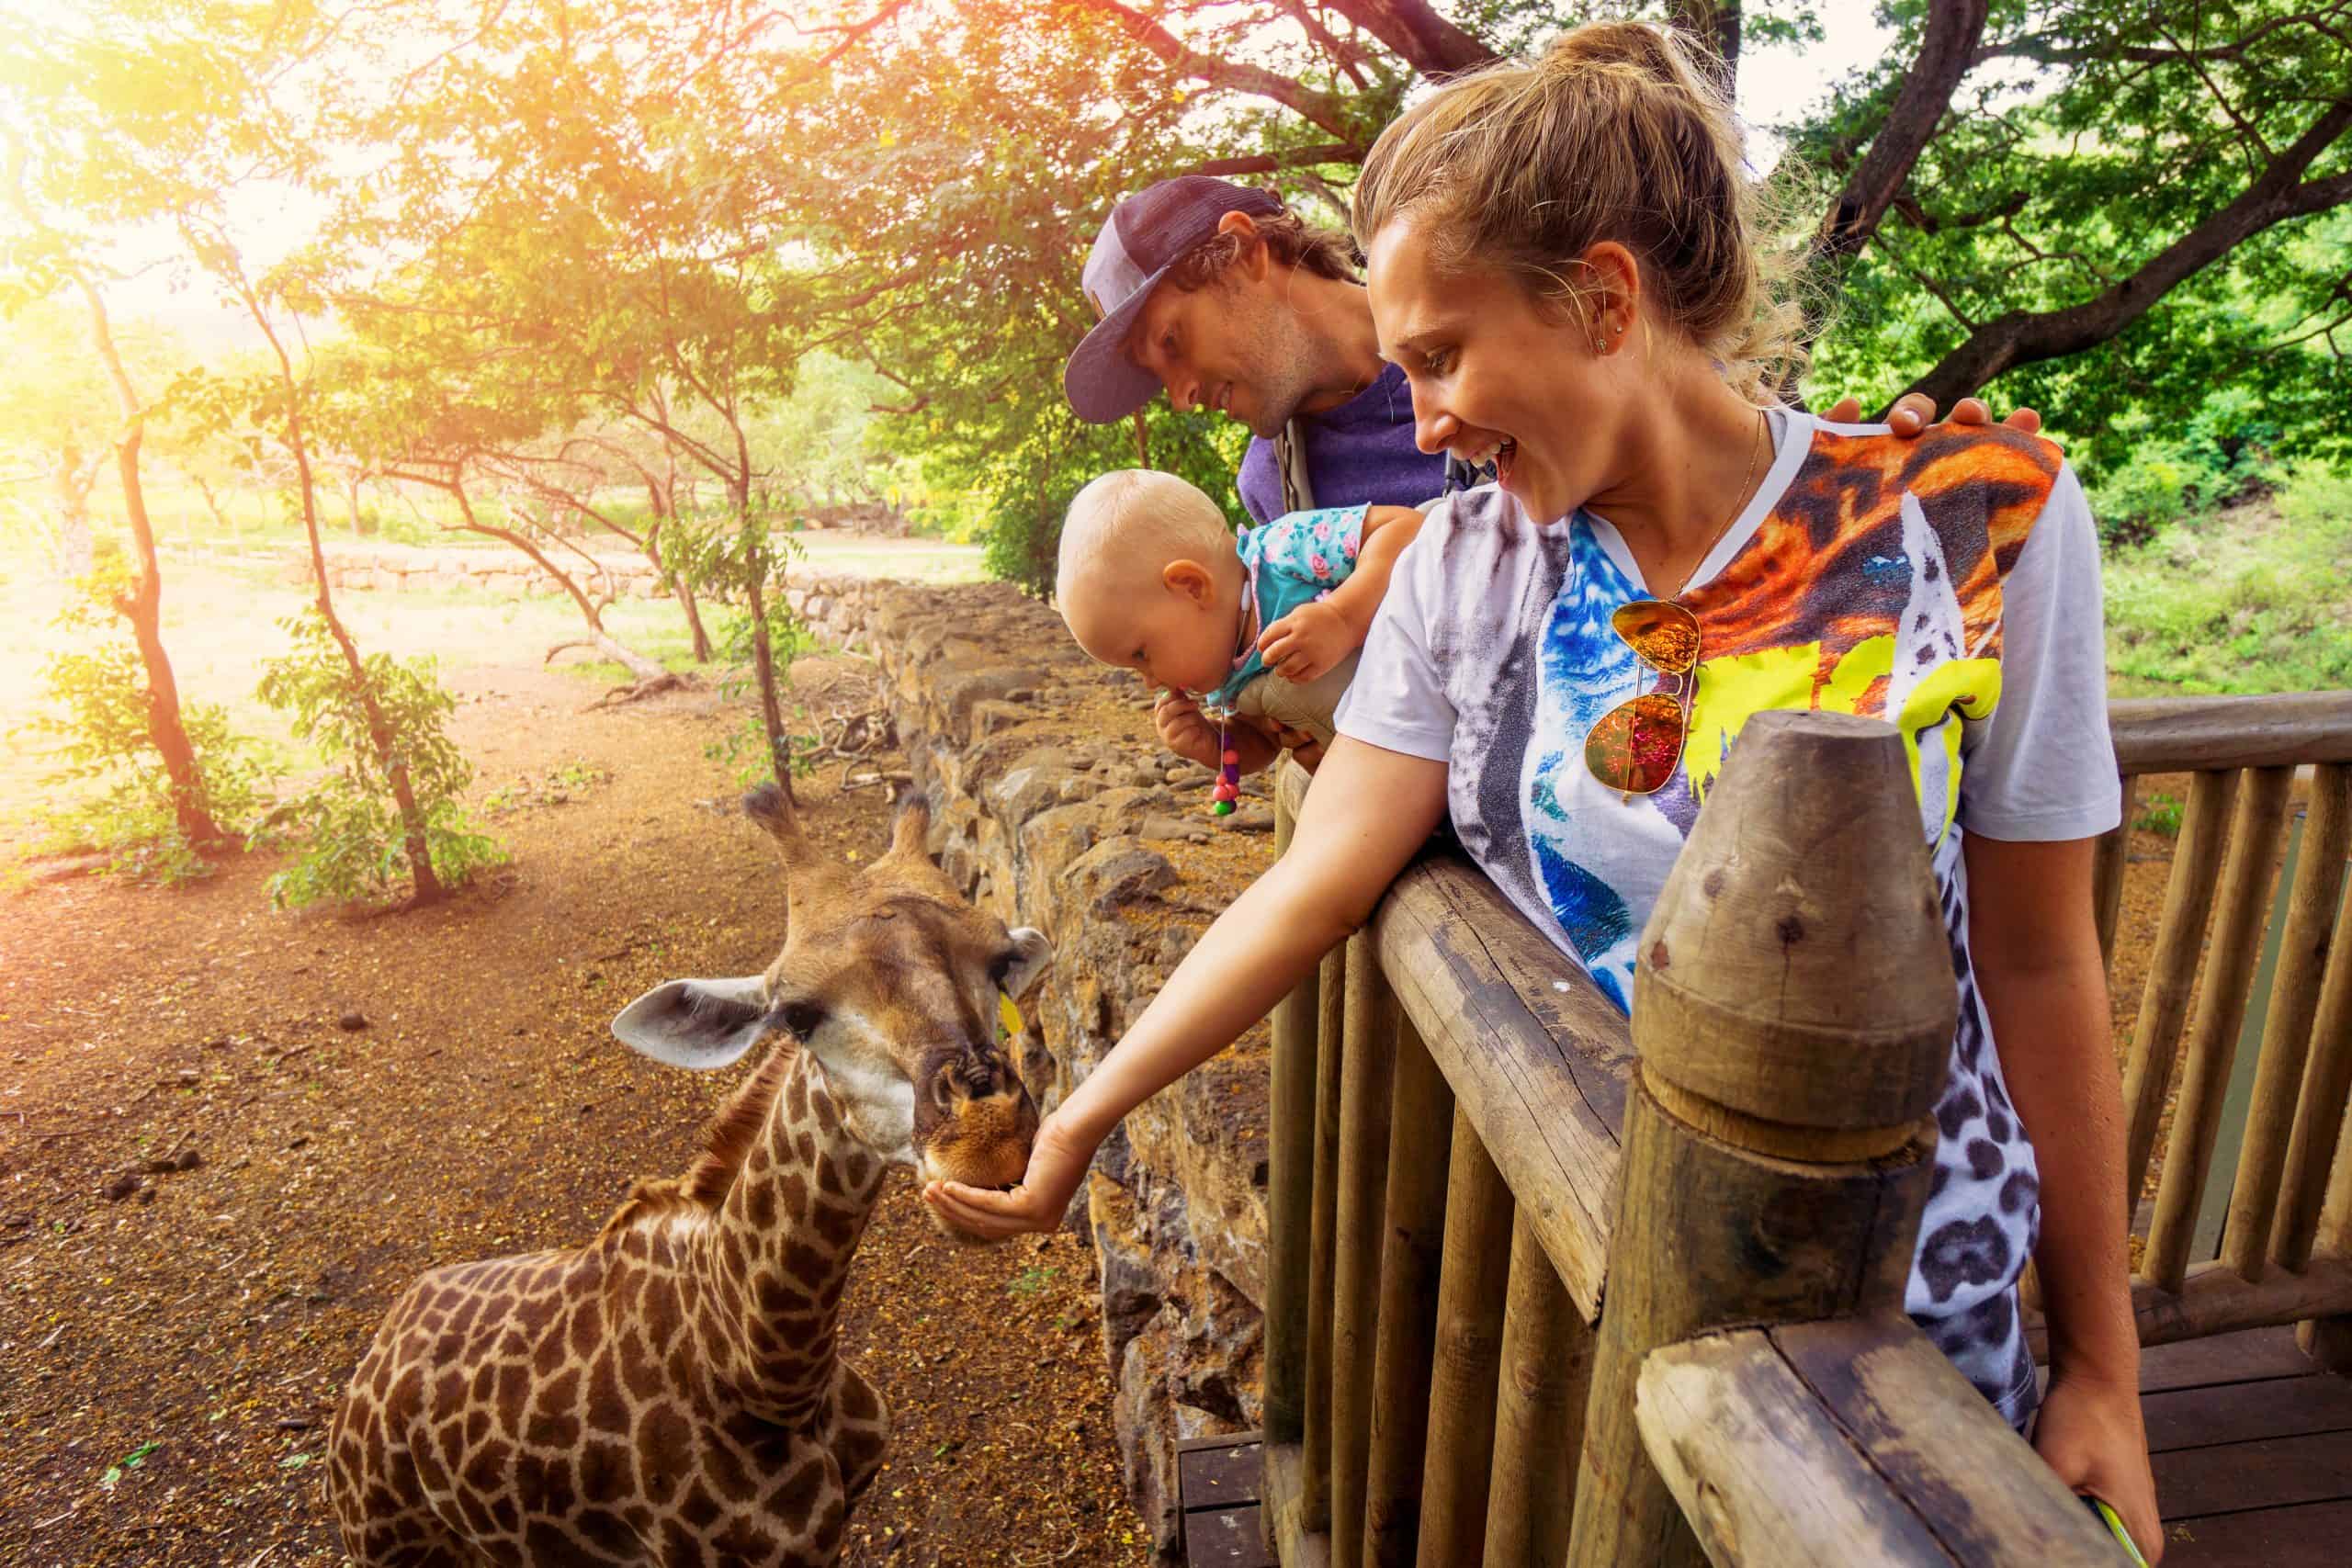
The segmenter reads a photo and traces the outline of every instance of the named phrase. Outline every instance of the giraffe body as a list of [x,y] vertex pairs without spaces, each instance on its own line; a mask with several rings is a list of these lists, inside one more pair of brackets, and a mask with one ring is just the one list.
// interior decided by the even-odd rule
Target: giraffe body
[[713,1123],[708,1150],[684,1178],[642,1183],[587,1247],[432,1269],[395,1303],[354,1376],[329,1435],[329,1491],[349,1554],[361,1568],[601,1564],[673,1568],[832,1563],[849,1510],[880,1466],[889,1435],[884,1402],[837,1352],[838,1309],[854,1254],[892,1164],[1001,1186],[1023,1172],[1036,1112],[996,1039],[994,989],[1024,990],[1047,957],[1036,932],[1013,932],[968,907],[922,854],[922,812],[903,813],[891,852],[858,878],[817,864],[780,802],[763,791],[746,804],[777,839],[791,879],[791,939],[766,976],[659,987],[616,1019],[615,1032],[647,1055],[699,1067],[735,1060],[776,1026],[788,1031]]

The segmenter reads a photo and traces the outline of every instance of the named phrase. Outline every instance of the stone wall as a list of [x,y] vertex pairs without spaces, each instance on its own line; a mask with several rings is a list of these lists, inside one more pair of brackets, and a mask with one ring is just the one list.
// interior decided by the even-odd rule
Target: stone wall
[[[554,595],[563,592],[556,581],[517,549],[503,547],[477,549],[425,548],[392,544],[329,544],[323,553],[331,583],[339,590],[435,592],[467,587],[508,597],[516,594]],[[593,557],[618,597],[657,598],[664,592],[644,556],[598,551]],[[310,567],[307,549],[287,551],[284,570],[288,581],[308,582]],[[552,558],[587,587],[595,576],[578,556],[560,549]]]
[[[872,656],[880,666],[918,781],[935,804],[934,844],[944,865],[1003,919],[1039,927],[1055,942],[1055,964],[1032,1007],[1023,1070],[1048,1109],[1098,1064],[1207,923],[1270,859],[1272,810],[1261,780],[1248,781],[1239,810],[1224,819],[1208,816],[1210,773],[1163,752],[1150,734],[1148,694],[1135,676],[1096,667],[1075,649],[1056,614],[1001,584],[934,588],[802,572],[787,598],[825,637]],[[1263,1028],[1139,1109],[1103,1146],[1070,1217],[1100,1257],[1104,1345],[1129,1492],[1163,1553],[1176,1545],[1175,1440],[1258,1426],[1266,1241],[1266,1048]]]

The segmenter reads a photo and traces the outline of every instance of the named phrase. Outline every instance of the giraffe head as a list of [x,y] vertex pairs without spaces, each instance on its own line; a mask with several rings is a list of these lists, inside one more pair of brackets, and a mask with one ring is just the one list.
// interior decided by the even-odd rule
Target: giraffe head
[[912,1166],[922,1179],[944,1179],[981,1187],[1009,1187],[1023,1177],[1038,1114],[1001,1036],[999,994],[1020,999],[1032,988],[1052,956],[1046,938],[1033,929],[1013,930],[965,900],[926,854],[929,807],[917,796],[899,809],[888,853],[860,871],[816,852],[773,783],[745,796],[745,812],[770,835],[784,863],[787,888],[787,941],[764,974],[733,978],[670,980],[634,1000],[612,1023],[617,1039],[655,1060],[705,1071],[731,1065],[773,1030],[784,1030],[818,1064],[853,1135],[884,1159]]

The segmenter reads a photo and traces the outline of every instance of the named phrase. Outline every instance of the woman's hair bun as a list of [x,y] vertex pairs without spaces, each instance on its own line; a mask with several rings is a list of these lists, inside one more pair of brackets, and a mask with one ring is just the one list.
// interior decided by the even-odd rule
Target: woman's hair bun
[[1590,23],[1562,33],[1547,47],[1539,66],[1547,74],[1568,73],[1589,66],[1629,65],[1661,82],[1681,81],[1689,65],[1677,44],[1664,28],[1634,21]]

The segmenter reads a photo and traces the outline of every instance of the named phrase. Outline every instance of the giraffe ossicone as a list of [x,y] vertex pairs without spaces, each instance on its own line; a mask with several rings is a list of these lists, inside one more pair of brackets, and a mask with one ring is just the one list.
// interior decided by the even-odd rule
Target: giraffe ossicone
[[888,852],[861,871],[818,853],[772,784],[744,800],[785,863],[788,911],[786,944],[761,976],[671,981],[637,998],[613,1021],[616,1037],[652,1059],[696,1070],[718,1069],[775,1040],[709,1125],[703,1152],[684,1177],[641,1181],[587,1246],[432,1269],[396,1302],[352,1380],[330,1431],[328,1490],[348,1554],[362,1568],[456,1568],[458,1564],[821,1565],[835,1561],[847,1512],[882,1463],[888,1416],[871,1384],[837,1354],[838,1308],[854,1251],[892,1164],[975,1186],[1009,1187],[1023,1175],[1039,1118],[1000,1031],[1000,998],[1024,996],[1051,959],[1047,942],[971,906],[927,856],[928,810],[918,798],[899,810]]

